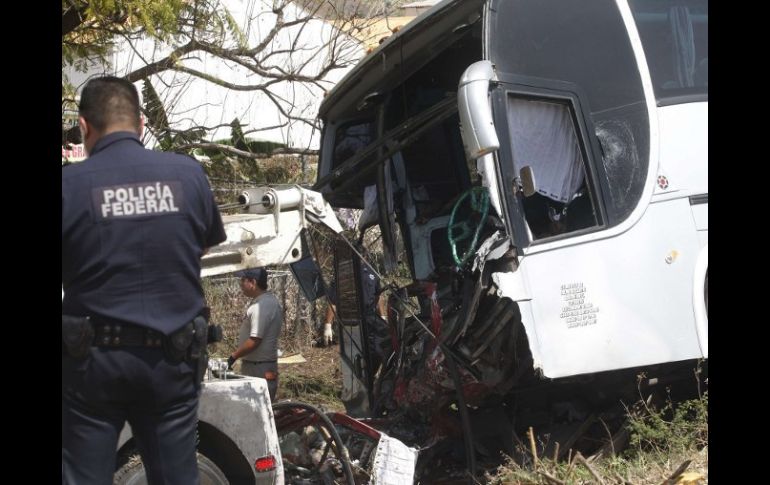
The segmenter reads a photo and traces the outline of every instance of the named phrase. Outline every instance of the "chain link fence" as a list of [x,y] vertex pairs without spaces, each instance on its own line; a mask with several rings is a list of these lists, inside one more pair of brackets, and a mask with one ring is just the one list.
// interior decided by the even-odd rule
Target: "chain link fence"
[[[285,354],[298,353],[311,346],[317,331],[317,325],[326,306],[324,298],[311,303],[304,297],[294,276],[289,271],[269,270],[268,288],[277,298],[283,311],[284,321],[279,347]],[[240,279],[234,275],[204,279],[204,287],[207,303],[211,309],[211,321],[223,327],[223,340],[214,349],[214,356],[227,357],[238,345],[239,331],[247,309],[253,299],[244,296],[240,288]]]

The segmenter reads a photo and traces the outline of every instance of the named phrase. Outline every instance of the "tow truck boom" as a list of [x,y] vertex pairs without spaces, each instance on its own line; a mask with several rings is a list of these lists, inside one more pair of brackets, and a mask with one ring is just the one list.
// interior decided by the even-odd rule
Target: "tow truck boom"
[[209,249],[208,253],[202,258],[202,277],[218,275],[255,267],[293,263],[302,258],[301,231],[310,223],[321,223],[337,233],[342,232],[342,228],[331,207],[320,193],[294,185],[273,187],[263,186],[246,190],[239,196],[239,203],[247,209],[247,213],[222,216],[227,238],[223,243]]

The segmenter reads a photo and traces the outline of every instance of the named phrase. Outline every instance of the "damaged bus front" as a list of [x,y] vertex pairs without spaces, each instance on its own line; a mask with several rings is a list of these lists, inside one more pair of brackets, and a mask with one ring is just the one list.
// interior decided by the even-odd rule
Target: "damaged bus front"
[[361,232],[378,225],[384,250],[383,272],[392,274],[403,264],[412,282],[388,289],[387,355],[378,359],[369,343],[378,331],[366,323],[359,257],[343,244],[336,251],[339,329],[344,383],[343,397],[351,414],[378,418],[407,417],[402,422],[426,424],[401,431],[407,443],[435,443],[440,436],[463,435],[470,462],[481,449],[482,422],[494,423],[497,448],[509,449],[514,427],[562,412],[567,422],[581,413],[579,399],[593,403],[603,388],[627,381],[634,388],[638,369],[652,369],[666,376],[676,365],[708,357],[707,319],[708,237],[707,133],[708,127],[708,10],[707,1],[600,0],[588,3],[563,0],[444,0],[385,41],[331,91],[320,109],[324,128],[317,186],[332,206],[363,209],[376,217],[359,223]]

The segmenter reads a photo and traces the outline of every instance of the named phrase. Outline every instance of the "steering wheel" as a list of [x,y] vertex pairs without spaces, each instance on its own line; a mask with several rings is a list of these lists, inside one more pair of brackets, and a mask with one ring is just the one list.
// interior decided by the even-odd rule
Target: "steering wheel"
[[[459,267],[463,266],[474,253],[477,247],[479,235],[486,219],[489,207],[489,195],[485,187],[473,187],[461,195],[453,207],[448,225],[448,239],[454,260]],[[470,200],[470,206],[471,214],[464,220],[456,221],[458,210],[466,199]],[[468,249],[460,256],[458,256],[457,243],[465,240],[473,236]]]

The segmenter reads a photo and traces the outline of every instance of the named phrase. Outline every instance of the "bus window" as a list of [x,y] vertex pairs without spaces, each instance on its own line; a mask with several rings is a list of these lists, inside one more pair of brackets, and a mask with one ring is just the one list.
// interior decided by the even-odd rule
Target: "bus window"
[[490,61],[495,65],[498,76],[513,84],[563,91],[578,95],[579,103],[569,104],[577,119],[587,119],[595,133],[581,133],[583,146],[590,149],[592,159],[584,161],[596,178],[601,193],[595,188],[594,207],[601,225],[609,227],[619,224],[628,218],[641,201],[649,169],[650,157],[650,136],[649,115],[640,71],[624,19],[615,0],[594,0],[587,2],[568,0],[510,0],[495,3],[495,10],[490,12]]
[[676,2],[656,0],[631,0],[630,4],[643,46],[653,84],[657,100],[679,96],[708,93],[708,0],[683,0]]
[[333,168],[337,167],[366,147],[373,141],[374,126],[372,122],[358,122],[346,124],[337,129],[335,136],[333,163]]
[[527,223],[534,240],[597,226],[598,222],[593,197],[586,182],[586,170],[584,152],[579,139],[570,108],[567,104],[519,97],[510,95],[508,99],[507,114],[515,171],[518,175],[524,167],[528,167],[534,176],[535,194],[523,198],[522,202]]
[[[331,171],[338,169],[364,151],[375,139],[375,123],[370,119],[359,119],[359,120],[343,123],[334,129],[334,140],[331,152]],[[361,187],[353,186],[347,189],[337,190],[333,196],[333,203],[341,206],[363,208],[363,186],[375,184],[374,172],[363,179]],[[371,154],[358,163],[366,163],[375,155]],[[334,188],[337,184],[333,183],[330,187]]]

